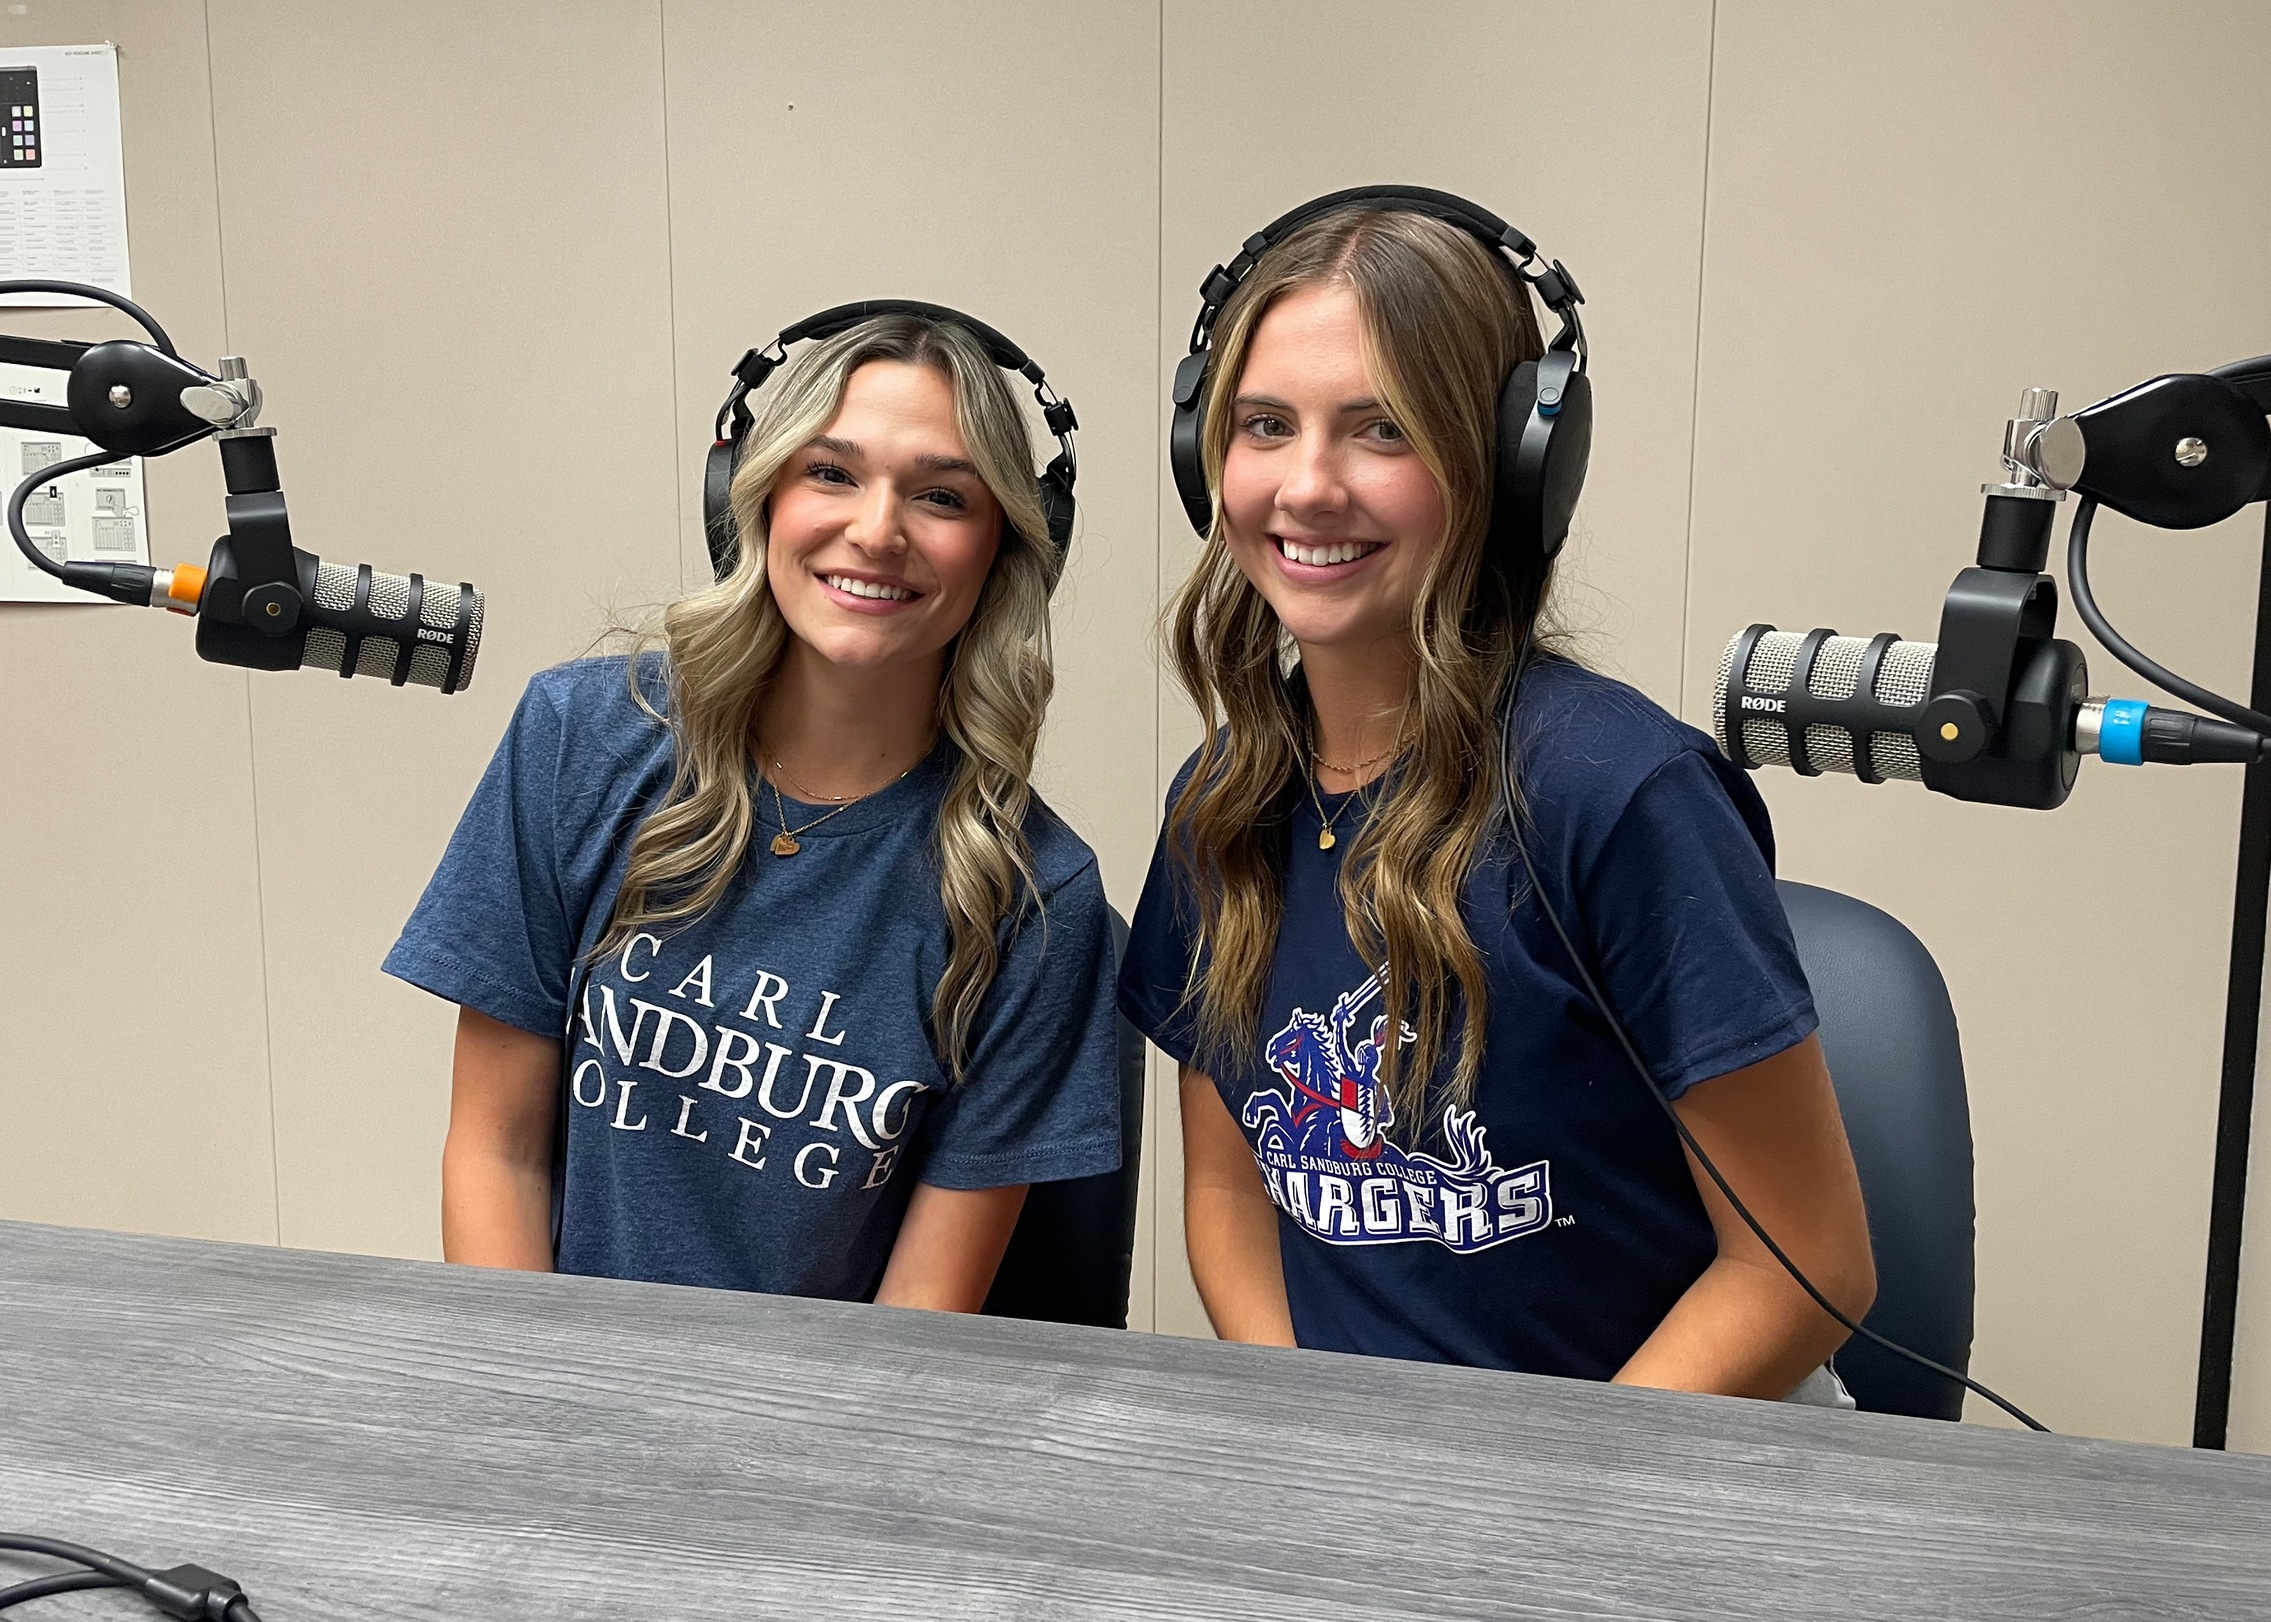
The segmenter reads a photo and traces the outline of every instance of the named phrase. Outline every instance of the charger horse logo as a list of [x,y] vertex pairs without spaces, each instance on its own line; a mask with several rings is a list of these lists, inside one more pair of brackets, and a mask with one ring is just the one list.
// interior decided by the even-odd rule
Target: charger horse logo
[[[1338,1122],[1340,1140],[1330,1150],[1339,1157],[1363,1161],[1378,1159],[1394,1119],[1392,1105],[1379,1083],[1387,1014],[1374,1016],[1367,1039],[1353,1044],[1349,1041],[1360,1010],[1381,992],[1380,976],[1376,974],[1336,1000],[1330,1021],[1296,1006],[1284,1028],[1267,1045],[1264,1058],[1272,1071],[1291,1085],[1293,1134],[1314,1152],[1325,1152],[1327,1145],[1306,1143],[1318,1131],[1311,1118]],[[1399,1046],[1416,1041],[1416,1032],[1399,1020]]]
[[1414,1030],[1385,1012],[1372,1017],[1364,1038],[1355,1037],[1360,1014],[1382,991],[1377,973],[1335,1000],[1329,1019],[1296,1006],[1286,1024],[1264,1047],[1265,1063],[1286,1090],[1266,1086],[1246,1097],[1241,1119],[1254,1138],[1254,1152],[1275,1203],[1309,1233],[1336,1244],[1376,1244],[1431,1239],[1459,1252],[1472,1252],[1538,1231],[1552,1223],[1549,1161],[1507,1168],[1497,1165],[1473,1111],[1445,1106],[1442,1124],[1448,1158],[1397,1147],[1387,1134],[1396,1117],[1379,1078],[1391,1021],[1400,1047],[1416,1041]]

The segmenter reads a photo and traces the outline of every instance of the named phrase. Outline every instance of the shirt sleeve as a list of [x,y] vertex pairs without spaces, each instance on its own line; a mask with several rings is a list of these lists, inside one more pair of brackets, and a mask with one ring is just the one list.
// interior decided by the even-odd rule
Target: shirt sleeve
[[577,925],[561,880],[556,813],[563,724],[556,703],[532,681],[456,829],[438,868],[383,965],[384,971],[445,999],[536,1035],[557,1036],[564,1030]]
[[977,1189],[1077,1178],[1115,1170],[1121,1159],[1119,1068],[1112,990],[1113,945],[1109,912],[1093,857],[1009,931],[993,983],[984,998],[962,1078],[925,1114],[920,1180],[945,1189]]
[[1666,1096],[1773,1056],[1803,1040],[1818,1024],[1811,996],[1774,883],[1764,807],[1747,780],[1728,784],[1701,753],[1683,749],[1643,782],[1613,825],[1583,881],[1583,903],[1605,991]]
[[1120,967],[1118,990],[1119,1008],[1136,1028],[1180,1064],[1197,1063],[1196,999],[1186,999],[1185,990],[1196,926],[1188,896],[1169,858],[1168,833],[1163,829],[1155,846],[1153,860],[1131,924],[1129,942]]

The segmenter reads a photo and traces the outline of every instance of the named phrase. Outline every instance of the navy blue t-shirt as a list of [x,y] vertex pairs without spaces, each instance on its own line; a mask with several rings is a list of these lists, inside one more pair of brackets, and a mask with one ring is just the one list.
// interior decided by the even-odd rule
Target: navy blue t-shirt
[[[784,860],[769,849],[780,822],[767,792],[748,854],[723,898],[700,919],[640,932],[596,963],[587,958],[606,928],[634,829],[668,786],[675,756],[670,729],[635,702],[621,658],[577,661],[535,676],[432,881],[384,965],[388,972],[522,1030],[563,1039],[566,1145],[556,1264],[563,1272],[852,1299],[874,1296],[915,1182],[966,1190],[1079,1177],[1116,1168],[1120,1155],[1110,919],[1094,859],[1084,842],[1036,800],[1024,824],[1042,902],[1001,925],[1001,962],[972,1029],[962,1082],[952,1085],[936,1054],[929,1011],[950,943],[933,848],[934,821],[956,758],[946,743],[905,778],[808,828],[830,808],[785,801],[802,850]],[[659,659],[640,670],[655,707],[668,703]]]
[[[1597,1379],[1614,1376],[1716,1254],[1715,1237],[1672,1128],[1619,1048],[1527,887],[1527,872],[1501,832],[1467,883],[1461,914],[1486,966],[1489,990],[1484,1058],[1471,1109],[1449,1107],[1438,1072],[1424,1121],[1396,1121],[1375,1079],[1388,1029],[1374,972],[1349,942],[1335,886],[1361,805],[1324,795],[1339,848],[1318,850],[1319,813],[1304,793],[1288,810],[1283,916],[1254,1049],[1209,1071],[1252,1148],[1280,1217],[1281,1258],[1297,1340],[1308,1347]],[[1815,1011],[1772,880],[1770,823],[1756,791],[1705,737],[1622,683],[1549,658],[1525,676],[1514,725],[1528,846],[1554,904],[1666,1096],[1770,1057],[1815,1029]],[[1162,835],[1119,977],[1121,1010],[1177,1061],[1209,1068],[1195,1044],[1196,1007],[1182,998],[1197,924]]]

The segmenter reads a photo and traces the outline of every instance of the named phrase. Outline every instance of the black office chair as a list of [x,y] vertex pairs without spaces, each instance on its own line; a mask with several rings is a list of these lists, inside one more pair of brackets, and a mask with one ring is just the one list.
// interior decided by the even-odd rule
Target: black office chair
[[[1122,1160],[1118,1170],[1067,1181],[1032,1185],[983,1310],[989,1315],[1125,1329],[1127,1324],[1145,1096],[1145,1047],[1143,1037],[1124,1017],[1117,1020]],[[1125,951],[1129,931],[1124,919],[1112,912],[1115,960]]]
[[[1837,892],[1782,880],[1778,886],[1820,1017],[1820,1035],[1867,1202],[1879,1291],[1865,1326],[1967,1375],[1973,1331],[1974,1271],[1973,1160],[1967,1098],[1956,1021],[1944,981],[1927,949],[1907,928],[1881,910]],[[1835,1356],[1835,1368],[1862,1410],[1953,1420],[1962,1416],[1964,1389],[1856,1337]]]

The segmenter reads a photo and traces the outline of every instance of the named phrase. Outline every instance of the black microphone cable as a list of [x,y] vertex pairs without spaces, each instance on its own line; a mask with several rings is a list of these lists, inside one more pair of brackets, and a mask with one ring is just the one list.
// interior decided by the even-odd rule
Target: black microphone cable
[[1590,971],[1547,894],[1522,834],[1512,789],[1513,715],[1530,648],[1530,634],[1525,630],[1501,717],[1498,784],[1501,809],[1516,849],[1529,876],[1532,891],[1586,989],[1647,1092],[1670,1121],[1681,1142],[1755,1236],[1815,1304],[1850,1333],[1978,1394],[2034,1431],[2047,1432],[2049,1428],[1983,1384],[1865,1327],[1836,1306],[1817,1288],[1751,1212],[1700,1145],[1670,1100],[1665,1098],[1606,995]]
[[2070,523],[2067,554],[2069,586],[2079,614],[2096,639],[2130,670],[2157,686],[2229,722],[2265,736],[2271,736],[2271,717],[2217,694],[2165,668],[2131,644],[2108,621],[2097,604],[2089,581],[2087,551],[2094,516],[2099,504],[2094,497],[2083,496]]
[[178,358],[178,352],[169,335],[148,312],[132,300],[103,288],[79,282],[41,278],[9,278],[0,281],[0,295],[31,293],[57,293],[102,302],[125,314],[143,329],[157,349],[168,356]]
[[134,1588],[169,1617],[185,1622],[261,1622],[241,1587],[229,1578],[198,1566],[186,1564],[155,1572],[115,1556],[82,1545],[26,1534],[0,1532],[0,1550],[32,1553],[67,1562],[83,1569],[33,1579],[0,1589],[0,1612],[36,1599],[72,1592],[105,1588]]
[[66,578],[65,567],[41,552],[29,536],[24,517],[25,504],[33,490],[67,475],[122,460],[118,454],[100,448],[94,453],[58,463],[28,475],[16,486],[7,504],[6,515],[9,531],[20,551],[35,567],[58,579]]

